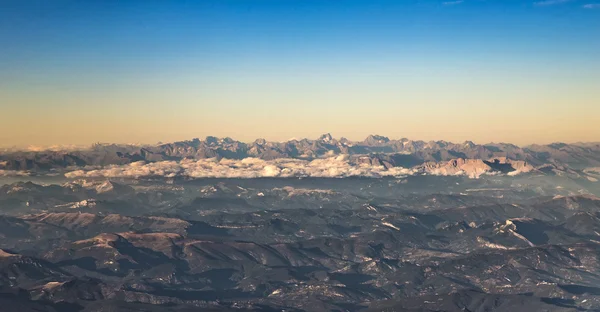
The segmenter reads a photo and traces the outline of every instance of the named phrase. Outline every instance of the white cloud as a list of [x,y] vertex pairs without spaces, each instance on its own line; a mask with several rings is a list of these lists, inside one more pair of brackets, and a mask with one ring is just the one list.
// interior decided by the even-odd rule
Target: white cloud
[[31,174],[30,172],[26,171],[8,170],[6,170],[0,169],[0,176],[9,177],[26,176],[30,176]]
[[534,5],[539,6],[548,6],[562,4],[573,1],[571,0],[543,0],[545,1],[534,2]]
[[97,169],[82,169],[69,172],[64,175],[69,178],[84,177],[130,177],[134,178],[158,176],[167,177],[186,176],[194,178],[248,178],[271,177],[319,177],[338,178],[356,176],[372,177],[393,176],[403,176],[414,174],[415,170],[398,167],[387,169],[382,166],[373,166],[365,164],[352,164],[346,154],[341,156],[311,160],[287,159],[265,160],[254,158],[246,158],[241,160],[225,159],[218,160],[214,158],[209,159],[173,161],[164,161],[151,163],[137,162],[120,166],[115,165]]
[[447,6],[450,5],[456,5],[464,3],[464,0],[458,0],[456,1],[447,1],[442,3],[442,4]]
[[[383,166],[351,161],[348,155],[340,155],[332,157],[316,159],[311,161],[298,159],[283,159],[265,160],[257,158],[247,158],[239,160],[231,159],[218,159],[214,158],[197,160],[187,159],[179,161],[166,161],[147,163],[142,161],[124,165],[114,165],[103,167],[94,167],[80,168],[65,174],[66,178],[91,177],[125,177],[129,178],[152,177],[163,177],[170,178],[180,176],[195,178],[253,178],[270,177],[279,178],[302,177],[340,178],[349,177],[401,177],[418,174],[466,176],[476,179],[482,175],[490,175],[499,174],[494,169],[480,160],[459,160],[437,163],[429,163],[411,168],[395,167],[387,169]],[[520,167],[517,161],[515,169],[510,175],[515,175],[531,171],[533,168],[526,165]]]
[[583,5],[583,8],[588,9],[600,9],[600,3],[595,3],[593,4],[587,4]]

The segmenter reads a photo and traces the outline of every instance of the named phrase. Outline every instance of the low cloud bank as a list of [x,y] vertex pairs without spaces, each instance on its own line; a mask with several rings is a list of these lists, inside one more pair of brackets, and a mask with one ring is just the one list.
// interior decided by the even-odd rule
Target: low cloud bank
[[254,158],[246,158],[241,160],[225,159],[220,160],[213,158],[209,159],[153,162],[155,163],[137,162],[120,166],[109,166],[99,169],[70,171],[64,175],[68,178],[91,177],[131,177],[136,178],[157,176],[168,177],[185,176],[195,178],[249,178],[272,177],[315,177],[338,178],[359,176],[364,177],[383,177],[388,176],[399,177],[414,174],[416,170],[399,167],[387,169],[382,166],[375,166],[367,164],[352,164],[346,154],[341,156],[312,160],[287,159],[265,160]]
[[12,177],[29,176],[31,175],[30,172],[26,171],[8,170],[6,170],[0,169],[0,177]]
[[[535,171],[535,168],[523,161],[514,161],[503,159],[496,159],[492,162],[479,159],[458,159],[436,163],[431,162],[409,168],[399,167],[394,167],[388,163],[376,161],[366,161],[362,158],[351,157],[345,154],[312,160],[292,159],[287,158],[283,159],[265,160],[257,158],[233,159],[187,159],[179,161],[167,161],[151,162],[139,161],[124,165],[74,167],[64,175],[68,178],[79,178],[94,177],[107,178],[180,177],[203,178],[261,178],[266,177],[281,178],[304,177],[334,178],[357,177],[403,177],[420,174],[442,176],[466,176],[470,178],[478,178],[483,175],[505,175],[512,176]],[[29,175],[29,172],[9,171],[0,170],[0,175]],[[583,174],[596,177],[596,168],[589,168]]]

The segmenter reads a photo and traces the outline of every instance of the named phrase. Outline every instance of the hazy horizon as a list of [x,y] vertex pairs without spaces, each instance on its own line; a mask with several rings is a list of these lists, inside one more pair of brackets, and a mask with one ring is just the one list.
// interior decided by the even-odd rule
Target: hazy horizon
[[600,143],[600,141],[558,141],[534,142],[523,144],[519,144],[508,141],[478,141],[466,139],[460,140],[449,140],[437,137],[432,139],[414,138],[403,136],[398,137],[375,133],[368,134],[362,137],[350,137],[327,132],[323,132],[318,135],[303,137],[297,136],[284,139],[272,139],[263,136],[245,140],[230,136],[216,136],[209,134],[205,136],[193,136],[180,138],[176,138],[172,140],[150,142],[134,141],[101,141],[87,142],[76,144],[45,144],[0,145],[0,149],[37,151],[48,150],[75,150],[89,148],[96,144],[108,144],[149,146],[179,142],[188,141],[195,139],[205,140],[207,136],[213,136],[219,138],[229,138],[244,143],[252,143],[260,138],[270,142],[286,142],[294,140],[300,140],[304,139],[313,140],[317,140],[322,135],[329,134],[335,139],[345,138],[353,142],[360,142],[366,139],[370,135],[380,135],[386,137],[391,140],[407,139],[413,141],[444,141],[454,143],[461,143],[469,141],[479,145],[492,144],[513,144],[522,147],[533,145],[543,145],[559,143],[570,144],[587,144]]

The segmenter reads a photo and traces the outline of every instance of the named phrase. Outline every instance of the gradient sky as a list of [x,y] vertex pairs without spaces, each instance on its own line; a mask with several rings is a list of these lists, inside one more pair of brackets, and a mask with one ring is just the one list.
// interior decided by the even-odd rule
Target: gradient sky
[[550,0],[546,1],[470,0],[448,2],[428,0],[300,1],[293,0],[185,1],[1,0],[0,11],[0,146],[143,142],[172,141],[212,135],[251,141],[259,137],[280,141],[295,137],[315,137],[324,132],[359,140],[374,132],[394,138],[468,140],[481,143],[505,141],[517,144],[586,141],[600,141],[600,0]]

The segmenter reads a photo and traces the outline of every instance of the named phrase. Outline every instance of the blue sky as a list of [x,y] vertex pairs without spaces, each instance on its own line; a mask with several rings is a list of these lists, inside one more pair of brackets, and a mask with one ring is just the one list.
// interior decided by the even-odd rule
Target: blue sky
[[[292,136],[315,136],[324,131],[356,139],[375,132],[395,137],[460,140],[537,142],[600,140],[600,130],[593,126],[600,112],[600,6],[593,1],[570,0],[526,1],[494,0],[436,1],[296,1],[292,0],[188,1],[56,1],[6,0],[0,3],[0,100],[6,113],[0,119],[3,143],[13,145],[83,143],[97,141],[163,141],[210,135],[226,135],[245,140],[261,137],[284,140]],[[17,129],[18,136],[6,134]]]

